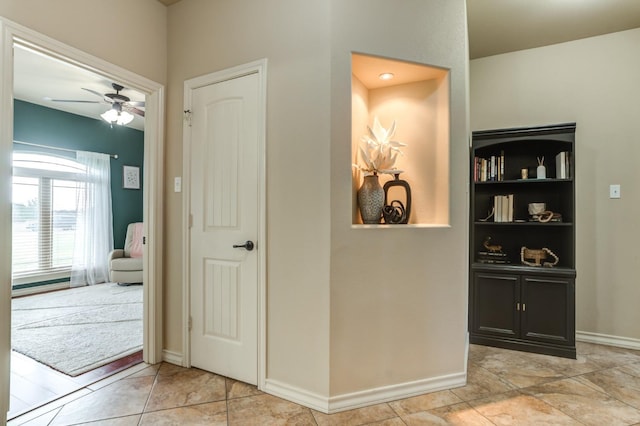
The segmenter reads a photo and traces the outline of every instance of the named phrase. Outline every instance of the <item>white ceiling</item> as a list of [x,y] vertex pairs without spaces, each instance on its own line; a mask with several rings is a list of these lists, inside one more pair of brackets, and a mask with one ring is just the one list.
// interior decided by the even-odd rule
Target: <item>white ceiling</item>
[[[640,27],[640,0],[467,0],[470,59],[536,47]],[[88,100],[101,100],[82,88],[91,89],[101,93],[114,93],[110,81],[92,72],[22,49],[16,49],[14,84],[14,96],[18,99],[92,118],[100,119],[99,115],[108,109],[108,103],[69,103],[53,102],[45,98]],[[144,94],[126,88],[122,94],[136,101],[144,101]],[[136,115],[134,121],[128,126],[144,130],[144,119]],[[181,0],[158,0],[163,4],[170,5]]]
[[467,7],[470,54],[471,59],[558,43],[640,27],[640,0],[467,0]]
[[[14,50],[14,98],[28,102],[95,119],[102,120],[99,116],[112,106],[100,97],[82,89],[89,89],[102,93],[115,93],[111,81],[93,72],[21,47],[16,46]],[[145,101],[144,94],[125,88],[120,94],[130,97],[132,101]],[[144,131],[144,118],[134,114],[134,120],[126,126]],[[65,102],[55,102],[50,99],[95,101],[99,103]]]

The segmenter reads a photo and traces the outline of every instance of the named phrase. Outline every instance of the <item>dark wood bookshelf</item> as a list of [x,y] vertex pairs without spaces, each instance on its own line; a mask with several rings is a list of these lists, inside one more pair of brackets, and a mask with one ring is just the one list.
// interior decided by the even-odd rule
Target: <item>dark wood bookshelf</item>
[[[470,342],[512,349],[575,358],[575,178],[575,123],[546,126],[478,131],[473,133],[470,161],[470,240],[469,330]],[[547,248],[560,258],[554,267],[523,265],[519,254],[522,247],[533,249]],[[529,203],[546,203],[546,210],[562,215],[560,221],[541,222],[533,220],[528,211]],[[483,244],[488,237],[491,245],[501,245],[500,257],[489,257]],[[495,208],[505,209],[504,204],[496,204],[498,196],[509,196],[509,215],[499,215]],[[546,178],[537,179],[536,169],[542,156],[546,170]],[[495,173],[493,180],[480,180],[489,177],[489,165]],[[528,179],[522,179],[522,169],[527,169]],[[551,263],[555,260],[551,257],[544,260]],[[493,208],[494,216],[485,220],[490,214]]]

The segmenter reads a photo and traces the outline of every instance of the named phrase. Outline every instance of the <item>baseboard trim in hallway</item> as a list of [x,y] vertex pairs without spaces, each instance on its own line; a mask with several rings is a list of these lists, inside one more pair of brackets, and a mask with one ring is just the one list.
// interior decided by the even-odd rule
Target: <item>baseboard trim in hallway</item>
[[637,339],[619,336],[588,332],[580,331],[576,331],[576,340],[582,342],[598,344],[636,350],[640,350],[640,339]]
[[466,372],[452,374],[421,380],[409,382],[340,395],[329,398],[329,414],[355,409],[381,403],[404,399],[423,394],[452,389],[466,385]]
[[412,397],[418,395],[464,386],[466,382],[466,372],[449,375],[365,390],[327,398],[321,395],[271,379],[267,380],[263,391],[270,394],[327,414],[332,414],[391,401]]

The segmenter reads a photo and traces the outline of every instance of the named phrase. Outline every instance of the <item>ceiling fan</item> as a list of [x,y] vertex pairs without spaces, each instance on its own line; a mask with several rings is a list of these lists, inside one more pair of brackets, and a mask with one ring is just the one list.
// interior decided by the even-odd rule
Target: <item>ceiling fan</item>
[[101,115],[104,120],[112,124],[126,125],[134,119],[133,114],[145,117],[145,112],[139,108],[145,108],[145,102],[141,101],[133,101],[127,96],[120,94],[124,87],[116,83],[111,84],[116,93],[105,93],[103,94],[91,89],[83,88],[82,89],[101,98],[101,101],[54,99],[48,98],[54,102],[98,103],[104,102],[112,105],[111,108]]

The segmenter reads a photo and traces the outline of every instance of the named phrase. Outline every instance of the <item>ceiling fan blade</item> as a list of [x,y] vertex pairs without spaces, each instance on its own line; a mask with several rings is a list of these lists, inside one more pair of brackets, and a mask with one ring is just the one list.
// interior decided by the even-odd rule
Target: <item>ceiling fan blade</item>
[[127,101],[126,104],[133,107],[145,107],[145,102],[143,101]]
[[98,101],[78,100],[56,99],[55,99],[48,97],[43,98],[48,101],[57,102],[66,102],[85,103],[101,103]]
[[124,105],[124,109],[127,111],[140,116],[143,117],[145,116],[145,112],[144,111],[134,107],[128,105]]
[[83,88],[82,89],[91,93],[101,98],[106,102],[111,102],[111,100],[106,100],[109,99],[105,97],[104,94],[98,92],[91,89]]

